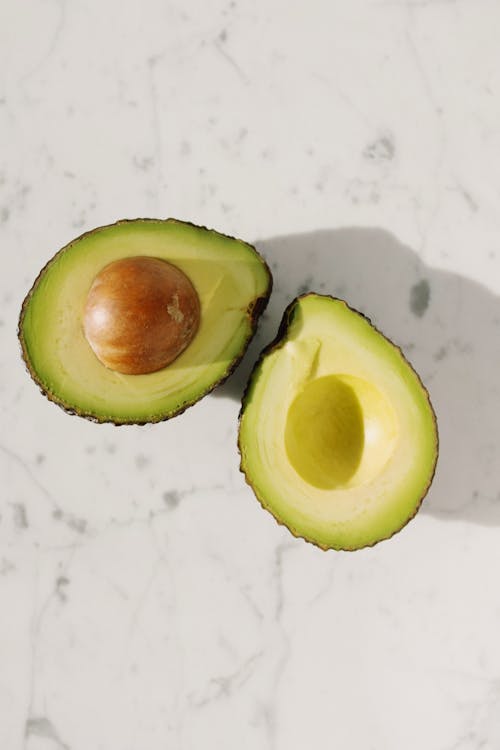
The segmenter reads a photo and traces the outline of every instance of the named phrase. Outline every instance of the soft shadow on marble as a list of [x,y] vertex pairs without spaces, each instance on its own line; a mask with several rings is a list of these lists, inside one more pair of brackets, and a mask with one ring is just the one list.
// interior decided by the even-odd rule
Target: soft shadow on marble
[[340,297],[367,315],[380,330],[400,346],[423,380],[430,393],[438,418],[440,438],[440,456],[433,486],[422,507],[422,511],[443,518],[469,520],[483,524],[500,524],[500,471],[496,459],[496,447],[500,441],[500,389],[497,372],[500,361],[500,299],[480,284],[458,275],[427,267],[413,251],[384,229],[353,227],[272,238],[255,243],[272,268],[275,284],[270,303],[262,319],[257,335],[241,365],[232,377],[215,393],[240,400],[253,364],[261,349],[274,338],[285,307],[297,294],[310,290]]

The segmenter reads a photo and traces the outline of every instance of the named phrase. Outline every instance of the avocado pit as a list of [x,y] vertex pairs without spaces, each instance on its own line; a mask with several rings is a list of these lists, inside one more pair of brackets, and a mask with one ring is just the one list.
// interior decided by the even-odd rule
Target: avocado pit
[[110,369],[123,374],[145,374],[158,371],[170,364],[184,351],[194,338],[200,324],[200,304],[198,295],[191,281],[179,268],[164,260],[147,256],[137,256],[117,260],[104,267],[96,276],[90,288],[86,301],[83,317],[84,334],[90,346],[101,363]]

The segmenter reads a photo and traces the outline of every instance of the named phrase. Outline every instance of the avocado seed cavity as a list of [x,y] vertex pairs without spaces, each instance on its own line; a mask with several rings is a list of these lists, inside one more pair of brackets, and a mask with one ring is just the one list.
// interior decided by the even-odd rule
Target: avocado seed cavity
[[86,339],[100,362],[108,368],[123,374],[147,374],[163,369],[177,358],[190,344],[198,329],[200,320],[200,304],[198,294],[188,277],[177,267],[163,260],[146,256],[139,256],[120,259],[104,267],[95,278],[89,291],[84,309],[83,324]]
[[290,462],[299,475],[308,483],[320,489],[335,489],[359,486],[368,483],[380,474],[395,450],[399,432],[397,417],[392,406],[385,395],[373,384],[361,378],[345,374],[333,374],[310,380],[294,399],[288,411],[285,434],[286,449]]

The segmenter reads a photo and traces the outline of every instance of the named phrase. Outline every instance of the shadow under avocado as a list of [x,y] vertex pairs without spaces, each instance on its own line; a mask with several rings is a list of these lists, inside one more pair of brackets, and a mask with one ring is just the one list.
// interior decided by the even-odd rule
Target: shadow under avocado
[[440,439],[440,454],[434,482],[421,510],[438,517],[500,525],[500,464],[496,458],[500,441],[500,299],[478,283],[453,273],[433,269],[425,265],[414,252],[386,231],[375,228],[344,228],[273,238],[255,243],[269,264],[274,276],[274,288],[269,305],[262,318],[256,336],[242,362],[230,379],[214,393],[218,396],[240,399],[254,363],[262,348],[275,337],[284,309],[294,297],[306,291],[314,291],[340,297],[369,317],[383,333],[401,347],[427,387],[437,415]]

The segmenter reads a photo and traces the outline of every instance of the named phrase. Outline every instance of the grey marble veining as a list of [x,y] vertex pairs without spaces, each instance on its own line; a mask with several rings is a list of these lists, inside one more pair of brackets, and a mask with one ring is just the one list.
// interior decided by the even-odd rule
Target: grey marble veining
[[[453,0],[372,0],[296,3],[256,0],[120,3],[30,2],[0,6],[0,234],[3,268],[0,278],[0,747],[4,750],[198,750],[297,750],[316,746],[363,750],[496,750],[500,745],[500,544],[499,412],[500,315],[499,126],[498,4]],[[57,249],[79,233],[121,217],[176,216],[255,242],[274,270],[275,290],[256,339],[238,371],[222,388],[173,421],[140,429],[98,426],[65,414],[41,396],[24,371],[15,334],[20,304],[39,269]],[[258,350],[274,336],[283,309],[295,295],[310,289],[343,297],[403,347],[429,389],[439,417],[441,456],[435,483],[417,518],[394,539],[356,554],[326,553],[293,538],[260,508],[239,472],[236,439],[239,398]]]

